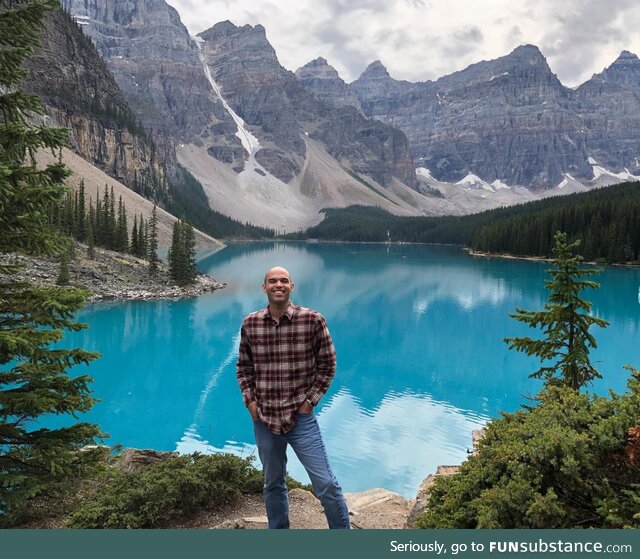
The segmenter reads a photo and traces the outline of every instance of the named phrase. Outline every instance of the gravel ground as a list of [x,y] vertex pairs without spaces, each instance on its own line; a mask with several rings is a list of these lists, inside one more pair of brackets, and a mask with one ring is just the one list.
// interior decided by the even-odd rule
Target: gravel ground
[[[71,285],[92,291],[89,301],[139,299],[167,299],[191,297],[225,287],[226,284],[218,282],[210,276],[199,274],[194,284],[183,287],[174,286],[169,278],[167,264],[160,261],[158,273],[150,274],[148,262],[128,254],[115,252],[95,247],[95,258],[89,258],[86,246],[76,243],[74,256],[69,266]],[[0,262],[11,262],[22,266],[14,276],[17,281],[28,281],[39,286],[55,285],[60,265],[58,259],[10,254],[0,254]]]

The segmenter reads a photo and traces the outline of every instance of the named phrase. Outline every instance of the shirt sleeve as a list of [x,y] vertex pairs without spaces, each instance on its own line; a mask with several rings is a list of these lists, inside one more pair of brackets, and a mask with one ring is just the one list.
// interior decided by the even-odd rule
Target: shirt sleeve
[[316,372],[311,386],[306,394],[306,398],[312,406],[315,406],[327,391],[333,379],[336,369],[336,354],[333,342],[324,318],[320,316],[314,327],[313,342],[314,351],[316,359]]
[[237,378],[240,389],[242,393],[243,400],[246,406],[255,401],[256,401],[255,392],[255,385],[254,366],[252,353],[249,339],[244,324],[241,329],[241,333],[237,365]]

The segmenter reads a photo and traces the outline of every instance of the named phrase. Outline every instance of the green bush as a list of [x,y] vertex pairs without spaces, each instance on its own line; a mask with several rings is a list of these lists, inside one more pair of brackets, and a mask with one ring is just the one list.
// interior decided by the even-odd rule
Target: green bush
[[628,391],[621,395],[611,394],[609,398],[576,392],[572,388],[551,386],[540,392],[538,406],[510,413],[490,422],[477,453],[463,464],[458,474],[438,478],[431,492],[428,511],[417,520],[416,526],[422,528],[640,528],[640,372],[633,370]]
[[129,473],[113,470],[108,473],[108,481],[92,496],[86,499],[81,506],[71,517],[66,526],[74,528],[150,528],[157,527],[175,517],[188,517],[204,508],[212,509],[238,500],[242,493],[260,492],[262,488],[262,473],[251,465],[252,458],[241,458],[228,454],[202,455],[197,454],[173,457],[149,466],[139,472]]

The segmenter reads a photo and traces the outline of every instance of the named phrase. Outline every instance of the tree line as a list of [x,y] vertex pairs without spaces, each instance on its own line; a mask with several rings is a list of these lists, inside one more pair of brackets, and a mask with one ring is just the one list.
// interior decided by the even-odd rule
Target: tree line
[[321,223],[303,232],[288,235],[287,238],[333,240],[356,242],[404,242],[462,244],[479,251],[527,256],[551,257],[555,233],[560,230],[581,241],[580,250],[582,255],[589,260],[617,263],[637,262],[640,258],[640,183],[632,182],[565,196],[557,197],[461,216],[421,217],[399,217],[377,207],[355,206],[322,210],[326,217]]
[[487,252],[550,257],[552,248],[554,231],[562,230],[571,237],[581,241],[581,253],[586,259],[614,263],[638,262],[640,258],[640,182],[627,183],[569,196],[564,199],[554,199],[525,208],[526,210],[485,225],[474,232],[467,244],[473,249]]
[[82,180],[77,190],[68,192],[61,203],[52,205],[49,212],[50,223],[55,226],[63,233],[88,246],[89,256],[94,258],[96,246],[118,252],[128,252],[137,257],[146,259],[157,267],[157,210],[155,206],[150,219],[145,220],[143,214],[135,215],[130,234],[127,223],[127,209],[121,195],[116,199],[113,188],[105,186],[101,197],[96,189],[95,198],[90,198],[88,204],[85,189],[84,180]]

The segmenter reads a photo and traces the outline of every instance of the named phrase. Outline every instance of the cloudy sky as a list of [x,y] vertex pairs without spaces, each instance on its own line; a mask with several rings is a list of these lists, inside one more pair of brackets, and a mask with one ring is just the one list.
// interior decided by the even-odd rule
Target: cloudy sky
[[536,44],[546,57],[551,68],[565,85],[574,87],[612,63],[624,49],[640,55],[640,2],[636,0],[463,0],[167,0],[179,12],[183,22],[193,35],[220,21],[229,20],[238,25],[263,25],[282,65],[293,71],[318,56],[325,57],[347,83],[355,80],[369,63],[380,59],[394,78],[418,81],[437,78],[463,68],[473,63],[503,56],[522,43]]

